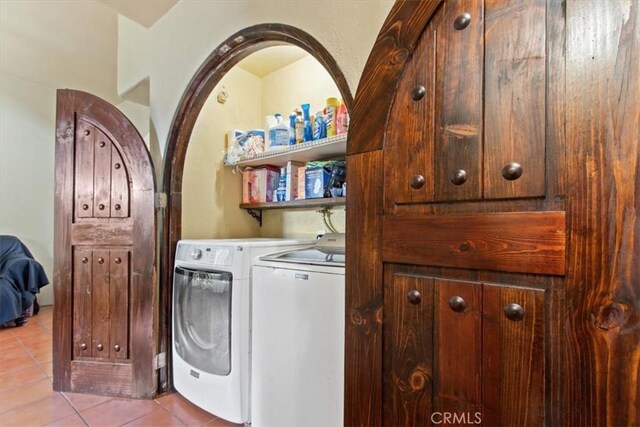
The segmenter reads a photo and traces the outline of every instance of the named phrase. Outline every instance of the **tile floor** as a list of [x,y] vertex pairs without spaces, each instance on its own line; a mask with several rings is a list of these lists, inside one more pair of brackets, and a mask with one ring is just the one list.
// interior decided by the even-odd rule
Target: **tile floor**
[[53,392],[52,387],[52,307],[43,307],[38,315],[31,317],[24,327],[0,328],[0,427],[62,426],[66,427],[83,426],[128,426],[132,427],[175,426],[236,426],[193,405],[177,393],[167,394],[152,400],[123,399],[92,395]]

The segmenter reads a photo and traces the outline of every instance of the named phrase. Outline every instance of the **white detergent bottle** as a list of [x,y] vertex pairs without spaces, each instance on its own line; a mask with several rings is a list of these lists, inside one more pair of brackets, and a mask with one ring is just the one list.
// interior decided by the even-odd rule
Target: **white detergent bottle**
[[281,113],[276,113],[275,115],[277,122],[277,124],[269,129],[269,149],[285,146],[289,146],[289,128],[283,121]]

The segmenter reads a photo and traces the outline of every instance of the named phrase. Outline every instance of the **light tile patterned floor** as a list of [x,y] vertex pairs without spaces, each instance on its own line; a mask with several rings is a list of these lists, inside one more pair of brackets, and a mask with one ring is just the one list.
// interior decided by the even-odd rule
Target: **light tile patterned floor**
[[236,426],[195,406],[177,393],[167,394],[152,400],[123,399],[92,395],[54,392],[52,388],[52,307],[43,307],[38,315],[30,318],[25,326],[0,329],[0,426],[5,427],[59,426],[70,427],[78,426],[113,427],[118,426],[143,427],[166,426]]

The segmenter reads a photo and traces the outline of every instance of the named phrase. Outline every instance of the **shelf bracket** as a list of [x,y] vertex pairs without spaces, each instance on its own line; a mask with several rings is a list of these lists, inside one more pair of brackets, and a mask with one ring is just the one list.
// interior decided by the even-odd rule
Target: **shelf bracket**
[[262,227],[262,216],[263,214],[261,209],[249,209],[251,208],[245,210],[256,220],[257,221],[258,221],[260,227]]

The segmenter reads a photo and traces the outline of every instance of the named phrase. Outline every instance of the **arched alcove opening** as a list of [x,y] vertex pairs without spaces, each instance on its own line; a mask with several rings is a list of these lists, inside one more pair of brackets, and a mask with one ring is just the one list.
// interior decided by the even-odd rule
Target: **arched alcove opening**
[[[189,83],[179,103],[170,128],[165,153],[162,184],[162,190],[167,196],[167,205],[161,220],[162,228],[161,237],[161,289],[160,293],[161,321],[161,348],[170,358],[171,318],[172,308],[171,304],[172,274],[176,245],[182,236],[182,198],[184,169],[187,150],[191,136],[201,111],[215,87],[228,72],[239,62],[251,54],[267,47],[287,44],[296,46],[308,52],[326,69],[333,79],[348,109],[352,107],[353,98],[344,75],[331,55],[316,39],[307,33],[294,27],[282,24],[260,24],[242,30],[232,35],[217,47],[203,63]],[[169,368],[168,376],[160,381],[167,388],[171,388],[171,377]]]

